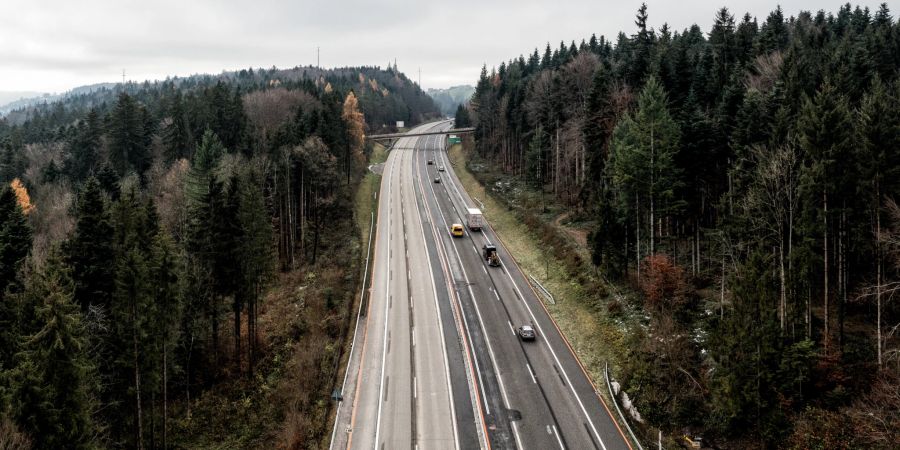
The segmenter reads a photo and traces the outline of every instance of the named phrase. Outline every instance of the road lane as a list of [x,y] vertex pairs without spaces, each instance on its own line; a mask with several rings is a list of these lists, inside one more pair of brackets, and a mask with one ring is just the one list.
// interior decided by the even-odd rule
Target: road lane
[[[440,267],[436,268],[427,246],[425,230],[420,212],[421,200],[414,183],[413,165],[415,150],[428,142],[425,137],[401,138],[392,148],[384,167],[380,196],[370,299],[366,309],[365,326],[351,420],[348,447],[364,449],[422,448],[451,449],[479,447],[479,435],[469,391],[469,379],[452,311],[441,307],[441,300],[448,296],[442,284],[435,281],[444,279]],[[436,124],[425,124],[412,131],[422,131],[434,128]]]
[[[483,271],[469,272],[495,289],[492,294],[503,307],[486,310],[484,315],[493,329],[531,323],[538,331],[539,341],[522,346],[522,353],[526,361],[522,370],[522,360],[513,354],[504,352],[500,367],[508,366],[512,371],[521,370],[534,375],[551,417],[541,417],[542,421],[552,423],[549,434],[558,436],[562,444],[570,448],[628,449],[630,445],[624,437],[572,352],[523,275],[489,225],[480,232],[466,232],[474,254],[483,244],[490,242],[497,245],[503,264],[503,268],[487,268]],[[442,185],[444,194],[435,196],[444,206],[444,210],[463,218],[466,206],[477,206],[462,188],[442,148],[430,156],[447,168]]]
[[[463,190],[446,156],[446,138],[439,135],[399,139],[386,161],[381,188],[370,302],[368,308],[353,414],[350,443],[353,448],[496,448],[547,449],[558,448],[618,450],[630,447],[571,350],[510,255],[489,226],[480,232],[467,231],[464,238],[450,237],[449,224],[465,222],[465,207],[477,205]],[[488,267],[481,257],[481,246],[489,241],[497,245],[503,267]],[[530,323],[538,332],[538,341],[524,344],[517,338],[514,327]],[[418,126],[415,131],[449,129],[449,121]]]

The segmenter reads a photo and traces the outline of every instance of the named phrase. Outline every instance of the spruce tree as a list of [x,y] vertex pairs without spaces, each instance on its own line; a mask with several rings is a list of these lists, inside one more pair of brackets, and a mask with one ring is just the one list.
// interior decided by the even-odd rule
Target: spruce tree
[[91,304],[108,308],[114,289],[113,275],[114,271],[113,263],[114,255],[112,238],[113,230],[100,184],[95,177],[89,177],[82,189],[76,202],[75,215],[76,224],[73,235],[64,246],[64,252],[68,263],[72,268],[72,275],[75,285],[74,299],[81,307],[83,312],[87,312]]
[[650,77],[640,95],[636,112],[626,116],[615,128],[612,138],[612,179],[618,189],[625,193],[623,200],[628,201],[623,205],[627,210],[637,205],[632,215],[637,221],[646,212],[645,225],[649,233],[649,253],[655,252],[656,221],[677,209],[674,194],[680,183],[681,170],[675,164],[679,147],[680,129],[668,111],[666,95],[656,78]]
[[4,297],[6,290],[15,283],[17,272],[31,248],[32,238],[32,231],[11,187],[5,186],[0,189],[0,300]]
[[193,145],[190,126],[188,122],[188,116],[184,108],[182,96],[180,92],[176,92],[173,96],[171,100],[168,112],[170,120],[163,132],[163,140],[165,147],[165,156],[168,161],[174,161],[181,158],[189,158],[191,155],[191,149]]
[[118,101],[108,119],[108,133],[110,140],[110,160],[120,176],[134,170],[140,176],[149,164],[149,154],[147,128],[149,118],[146,111],[133,97],[124,92],[119,95]]
[[12,374],[13,414],[18,424],[32,437],[35,448],[43,449],[68,448],[78,449],[95,447],[93,439],[96,434],[96,425],[92,417],[95,406],[93,365],[88,356],[87,339],[78,307],[73,301],[74,285],[60,257],[54,254],[45,263],[44,268],[32,270],[18,301],[34,311],[33,321],[29,325],[33,331],[23,338],[21,349],[16,356],[16,367]]
[[[805,160],[801,181],[806,207],[802,219],[810,237],[816,236],[820,239],[822,256],[822,294],[824,309],[824,336],[827,344],[830,337],[832,316],[831,297],[837,297],[841,308],[847,291],[843,273],[845,260],[842,252],[846,251],[844,237],[847,224],[846,218],[853,203],[856,178],[854,167],[851,163],[855,145],[854,126],[847,101],[832,85],[825,83],[813,98],[806,100],[797,122],[797,138]],[[838,247],[829,249],[829,241]],[[838,290],[832,290],[833,283],[837,285]],[[839,273],[835,274],[832,267],[837,268]]]

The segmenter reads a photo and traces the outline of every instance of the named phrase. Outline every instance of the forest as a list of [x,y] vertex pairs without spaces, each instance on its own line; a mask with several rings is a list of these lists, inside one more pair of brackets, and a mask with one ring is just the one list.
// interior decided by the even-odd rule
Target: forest
[[[636,12],[633,32],[538,49],[481,72],[473,98],[461,114],[476,125],[475,154],[513,180],[572,211],[589,226],[592,266],[609,284],[624,288],[637,319],[626,331],[627,355],[611,363],[641,418],[643,435],[655,442],[657,430],[674,437],[696,432],[722,448],[894,448],[900,437],[900,306],[894,297],[900,281],[900,77],[900,26],[884,3],[875,11],[846,4],[834,12],[799,11],[789,17],[779,6],[761,19],[723,9],[711,13],[712,28],[673,30],[661,18],[653,28],[646,4]],[[620,301],[611,295],[599,302],[611,317],[624,314]]]
[[[430,98],[395,68],[353,67],[326,70],[299,66],[293,69],[253,69],[115,86],[16,111],[0,119],[0,367],[0,448],[181,448],[201,445],[206,434],[217,445],[303,447],[327,439],[326,422],[312,420],[327,413],[328,400],[348,328],[360,260],[352,200],[370,150],[363,137],[370,130],[390,129],[396,119],[415,124],[440,114]],[[294,299],[291,314],[273,313],[286,323],[259,322],[271,292]],[[307,290],[290,280],[317,284]],[[228,435],[241,433],[240,441],[227,441]]]

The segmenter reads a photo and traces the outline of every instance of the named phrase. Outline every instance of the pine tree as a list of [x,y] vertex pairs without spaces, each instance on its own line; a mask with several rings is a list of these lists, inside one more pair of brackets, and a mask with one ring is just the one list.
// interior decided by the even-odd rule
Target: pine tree
[[113,230],[101,188],[96,178],[89,177],[78,196],[75,213],[76,224],[74,234],[63,246],[67,262],[72,266],[72,275],[75,284],[74,301],[81,306],[83,312],[87,312],[91,304],[108,308],[114,291],[113,273],[114,269],[112,262],[114,258],[113,241]]
[[75,135],[69,140],[69,157],[65,162],[65,171],[75,181],[83,180],[95,172],[99,163],[99,154],[101,142],[102,128],[100,117],[95,109],[91,109],[85,118],[76,126]]
[[459,104],[456,111],[455,116],[455,127],[458,128],[470,127],[472,125],[468,109],[463,104]]
[[266,210],[263,192],[255,175],[251,173],[243,184],[240,202],[240,209],[238,218],[241,226],[241,235],[238,259],[241,269],[241,280],[240,293],[247,301],[248,315],[248,348],[249,376],[253,376],[256,348],[256,319],[258,303],[261,296],[263,285],[274,268],[274,257],[272,249],[273,235],[269,216]]
[[865,189],[872,195],[869,204],[874,220],[873,229],[875,253],[876,278],[875,283],[876,323],[876,358],[879,366],[883,365],[883,342],[882,321],[884,296],[883,287],[885,282],[886,262],[886,250],[883,242],[884,224],[884,205],[889,195],[900,192],[900,154],[896,151],[900,146],[900,87],[900,83],[895,82],[890,91],[877,76],[869,92],[863,99],[859,114],[859,126],[860,138],[859,161],[861,172],[861,179],[867,180],[872,184]]
[[632,215],[637,222],[646,211],[649,236],[649,254],[655,253],[655,238],[658,221],[677,208],[674,194],[679,185],[681,169],[675,166],[675,160],[679,147],[680,131],[677,124],[668,112],[666,95],[656,78],[652,76],[646,83],[638,100],[637,110],[632,114],[628,114],[615,128],[612,138],[612,178],[618,189],[626,193],[626,208],[633,204],[637,206]]
[[635,25],[639,28],[637,34],[633,36],[633,42],[632,53],[630,63],[627,68],[628,72],[627,80],[631,86],[641,86],[644,80],[650,73],[651,64],[654,58],[653,49],[655,38],[653,31],[648,28],[648,16],[646,3],[643,2],[636,15]]
[[119,96],[117,103],[109,117],[108,130],[110,141],[110,159],[118,174],[123,175],[131,171],[136,172],[139,176],[149,165],[147,122],[149,118],[145,109],[141,106],[129,95],[123,92]]
[[0,187],[0,300],[5,295],[6,289],[15,283],[17,272],[31,248],[32,238],[32,232],[14,191],[10,186]]
[[[823,270],[824,337],[827,345],[830,335],[832,283],[835,279],[831,264],[838,266],[837,280],[839,305],[843,304],[846,287],[843,273],[846,219],[854,194],[855,173],[851,164],[847,164],[854,150],[854,137],[853,124],[846,98],[837,92],[832,85],[825,83],[813,98],[806,100],[797,122],[797,136],[804,160],[802,187],[807,208],[804,214],[804,220],[812,235],[820,235],[822,244]],[[829,238],[836,241],[838,248],[829,249]],[[835,220],[838,234],[835,240]]]
[[163,132],[163,141],[165,146],[166,158],[169,161],[174,161],[181,158],[189,158],[191,155],[191,150],[193,146],[193,140],[187,114],[184,108],[182,96],[180,92],[176,92],[172,97],[168,113],[170,121]]
[[78,307],[72,301],[74,286],[67,270],[58,255],[51,255],[42,269],[32,270],[18,302],[33,306],[34,320],[30,325],[34,331],[23,338],[21,350],[16,356],[17,364],[12,373],[12,389],[13,409],[16,420],[33,439],[35,448],[93,448],[96,430],[92,415],[94,408],[93,366],[87,354],[87,340]]
[[148,222],[147,210],[135,190],[128,190],[113,206],[112,221],[114,225],[114,247],[115,251],[114,272],[115,287],[109,313],[111,329],[108,344],[113,358],[110,390],[113,398],[118,399],[117,408],[113,412],[112,435],[128,440],[133,447],[142,448],[144,441],[146,405],[158,368],[155,357],[157,329],[153,329],[157,315],[151,268],[151,249],[146,246],[152,242],[158,230],[150,229],[146,226]]
[[19,335],[19,314],[15,304],[9,298],[8,293],[18,291],[18,282],[16,276],[31,248],[32,240],[31,230],[10,187],[0,188],[0,407],[3,407],[3,395],[2,391],[3,383],[2,375],[3,371],[12,367],[13,363],[13,356],[18,345]]
[[213,172],[226,150],[217,136],[212,130],[208,129],[204,133],[202,139],[193,156],[191,167],[185,187],[188,198],[193,202],[198,202],[207,194],[210,179],[214,177]]
[[151,329],[157,332],[151,337],[158,353],[159,368],[154,371],[159,379],[152,390],[162,396],[162,448],[168,448],[168,427],[169,383],[174,365],[174,356],[179,340],[180,326],[184,309],[184,285],[182,275],[184,271],[183,262],[173,241],[167,233],[159,232],[154,240],[150,262],[150,275],[154,296],[154,315],[152,319]]

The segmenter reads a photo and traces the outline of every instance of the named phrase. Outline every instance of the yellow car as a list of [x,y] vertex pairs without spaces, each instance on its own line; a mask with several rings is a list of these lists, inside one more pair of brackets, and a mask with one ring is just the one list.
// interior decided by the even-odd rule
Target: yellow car
[[464,235],[464,229],[462,224],[456,224],[456,223],[451,225],[450,230],[452,236],[457,237],[463,237]]

